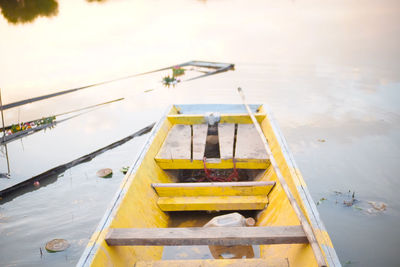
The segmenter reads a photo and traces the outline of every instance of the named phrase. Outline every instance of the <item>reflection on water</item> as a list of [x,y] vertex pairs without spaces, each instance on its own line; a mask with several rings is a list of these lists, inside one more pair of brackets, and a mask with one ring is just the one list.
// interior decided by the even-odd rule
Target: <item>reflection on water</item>
[[[1,12],[4,17],[8,22],[13,24],[26,23],[30,23],[34,21],[38,17],[52,17],[58,15],[58,2],[54,0],[0,0],[0,6]],[[97,2],[99,3],[108,1],[106,0],[85,0],[88,2]]]
[[33,22],[37,17],[50,17],[58,15],[58,2],[54,0],[0,0],[0,6],[2,14],[6,18],[8,22],[13,24]]
[[5,197],[0,198],[0,205],[2,205],[13,200],[14,199],[23,195],[27,193],[42,189],[58,180],[58,178],[64,176],[63,174],[57,174],[59,173],[52,175],[48,176],[40,181],[40,186],[34,186],[33,181],[31,182],[29,186],[25,186],[9,194]]

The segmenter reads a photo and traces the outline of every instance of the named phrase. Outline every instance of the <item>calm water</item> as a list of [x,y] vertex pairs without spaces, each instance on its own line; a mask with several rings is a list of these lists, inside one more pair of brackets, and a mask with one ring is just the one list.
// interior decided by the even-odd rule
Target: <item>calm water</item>
[[[8,144],[12,179],[22,180],[88,153],[124,137],[158,119],[170,103],[241,103],[235,89],[240,86],[244,89],[249,102],[268,104],[274,113],[302,172],[315,201],[326,198],[318,207],[342,263],[349,266],[399,266],[400,234],[399,160],[400,154],[400,1],[349,0],[321,1],[230,1],[94,1],[74,0],[0,1],[0,59],[0,85],[4,104],[19,100],[193,60],[204,60],[236,63],[236,70],[166,88],[160,84],[163,72],[97,87],[4,111],[7,124],[39,118],[123,97],[124,101],[114,103],[59,124],[54,128]],[[118,170],[123,166],[131,165],[147,136],[143,136],[55,177],[37,189],[11,199],[4,199],[0,206],[0,266],[70,266],[76,263],[123,176]],[[44,251],[40,256],[40,249],[52,238],[66,238],[72,246],[64,252],[51,254]],[[337,195],[333,191],[347,192],[356,191],[357,207],[345,207],[341,204],[349,196]],[[368,201],[387,203],[387,211],[370,215],[365,209],[370,208]],[[97,170],[105,167],[114,168],[113,179],[100,179],[95,176]],[[0,171],[6,171],[6,161],[3,154],[0,161]],[[0,188],[7,182],[0,179]]]

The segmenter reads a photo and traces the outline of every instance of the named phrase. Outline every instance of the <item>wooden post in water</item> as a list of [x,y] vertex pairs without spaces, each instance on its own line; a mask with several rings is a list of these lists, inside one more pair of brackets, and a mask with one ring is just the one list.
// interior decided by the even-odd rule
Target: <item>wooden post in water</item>
[[281,172],[277,163],[275,160],[266,138],[262,131],[262,130],[255,117],[246,102],[244,94],[241,88],[239,86],[238,91],[242,99],[242,101],[247,111],[251,118],[253,123],[263,142],[265,148],[270,158],[271,165],[272,165],[277,177],[290,203],[300,222],[310,244],[319,267],[327,267],[324,256],[311,226],[302,212],[287,183]]
[[[2,121],[3,133],[3,143],[5,140],[5,124],[4,120],[3,107],[1,95],[1,88],[0,91],[0,105]],[[7,163],[8,172],[8,176],[10,176],[10,167],[8,153],[7,144],[4,144],[5,148]]]

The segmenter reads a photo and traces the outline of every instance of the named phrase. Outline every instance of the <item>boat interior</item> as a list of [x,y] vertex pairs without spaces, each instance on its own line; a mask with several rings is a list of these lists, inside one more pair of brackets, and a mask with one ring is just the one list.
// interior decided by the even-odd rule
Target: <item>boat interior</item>
[[[141,155],[124,179],[115,202],[106,215],[90,243],[92,247],[87,258],[93,264],[124,266],[127,262],[135,266],[317,266],[312,250],[298,219],[278,181],[261,137],[254,127],[250,117],[241,105],[181,105],[172,107],[164,119],[157,124]],[[263,131],[273,155],[293,194],[306,216],[312,221],[307,204],[298,188],[305,185],[298,171],[289,161],[281,140],[262,105],[250,105],[252,110]],[[215,217],[237,213],[246,218],[254,218],[255,226],[203,227]],[[317,239],[321,246],[332,246],[328,234],[322,229]]]

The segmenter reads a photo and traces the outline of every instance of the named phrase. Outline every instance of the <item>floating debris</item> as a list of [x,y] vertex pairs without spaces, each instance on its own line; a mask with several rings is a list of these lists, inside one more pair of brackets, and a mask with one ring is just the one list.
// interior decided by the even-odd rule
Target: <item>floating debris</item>
[[323,201],[327,200],[327,199],[323,197],[318,201],[317,201],[316,205],[320,205]]
[[318,142],[326,142],[326,140],[324,139],[318,139]]
[[352,192],[350,189],[347,193],[344,193],[340,191],[333,191],[334,194],[336,198],[335,200],[335,204],[342,203],[344,206],[349,207],[353,206],[355,203],[359,202],[355,197],[355,191]]
[[108,168],[104,168],[106,169],[102,169],[98,171],[97,171],[96,175],[102,178],[108,178],[112,177],[113,172],[112,169]]
[[374,210],[379,211],[385,211],[387,207],[387,205],[385,203],[381,202],[368,201],[368,204],[370,204]]
[[40,185],[39,181],[36,181],[33,183],[34,187],[40,187]]
[[47,243],[45,247],[48,252],[50,252],[50,253],[63,251],[69,247],[70,245],[67,240],[63,239],[53,239]]
[[351,192],[351,190],[350,190],[346,193],[345,193],[338,191],[333,191],[336,197],[337,197],[335,202],[336,204],[341,203],[343,203],[343,206],[347,207],[351,207],[357,210],[361,211],[366,214],[371,215],[377,214],[381,213],[387,209],[387,204],[383,202],[367,201],[355,199],[355,191]]
[[124,174],[126,174],[128,172],[129,168],[129,166],[124,166],[126,167],[123,167],[119,170]]
[[[350,200],[346,201],[345,199],[343,202],[343,204],[348,207],[353,206],[354,204],[357,200],[355,198],[355,190],[352,195]],[[350,189],[349,192],[350,194]]]
[[358,210],[362,211],[366,214],[371,215],[376,215],[381,213],[387,209],[387,204],[382,202],[369,201],[367,202],[360,202],[361,206],[359,206],[353,205],[354,208]]
[[144,91],[146,93],[147,93],[152,91],[156,89],[149,89]]

